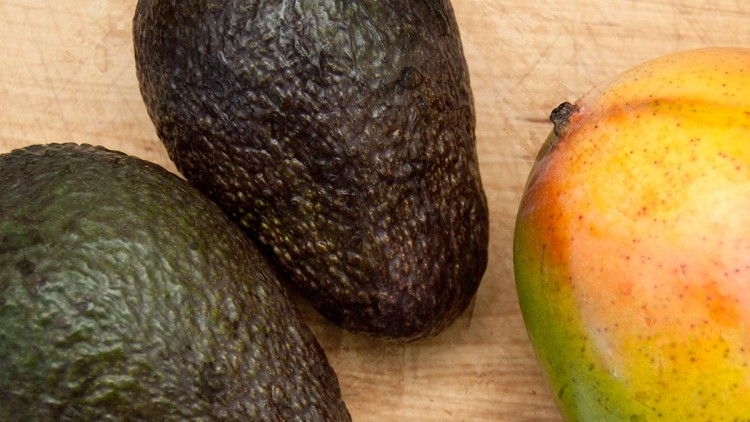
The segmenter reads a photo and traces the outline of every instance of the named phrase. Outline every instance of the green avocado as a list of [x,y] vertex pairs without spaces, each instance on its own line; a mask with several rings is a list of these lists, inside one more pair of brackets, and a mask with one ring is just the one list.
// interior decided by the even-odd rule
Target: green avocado
[[217,203],[254,238],[324,316],[350,330],[392,339],[413,340],[437,334],[467,308],[478,288],[487,264],[488,210],[480,176],[475,141],[475,114],[468,70],[452,6],[448,0],[352,0],[198,1],[138,0],[133,24],[135,59],[141,93],[157,133],[180,172]]
[[347,421],[351,418],[342,400],[336,376],[321,349],[266,260],[248,238],[218,207],[185,181],[154,164],[100,147],[73,144],[33,145],[0,156],[0,392],[0,421],[102,421],[106,420],[149,421]]

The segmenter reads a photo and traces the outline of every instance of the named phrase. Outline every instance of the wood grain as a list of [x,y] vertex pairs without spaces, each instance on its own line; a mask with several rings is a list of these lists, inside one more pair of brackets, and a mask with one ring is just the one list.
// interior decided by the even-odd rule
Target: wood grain
[[[551,127],[546,116],[559,102],[575,100],[590,88],[647,59],[682,49],[721,45],[743,46],[750,37],[750,11],[739,1],[660,1],[586,0],[550,1],[453,0],[470,68],[477,112],[477,138],[481,169],[491,211],[490,263],[472,309],[436,339],[405,345],[387,343],[343,332],[322,319],[301,298],[298,303],[338,373],[346,401],[356,421],[556,421],[561,420],[527,339],[516,299],[512,271],[512,232],[518,201],[535,153]],[[156,135],[140,98],[134,69],[131,24],[136,0],[0,0],[0,153],[29,144],[68,141],[99,144],[145,158],[175,171]]]

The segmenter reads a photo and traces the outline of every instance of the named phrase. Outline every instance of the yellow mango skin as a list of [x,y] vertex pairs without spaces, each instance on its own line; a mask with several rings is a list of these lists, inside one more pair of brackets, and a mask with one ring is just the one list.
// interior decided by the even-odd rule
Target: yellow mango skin
[[531,171],[518,212],[514,240],[514,267],[519,300],[530,339],[567,420],[680,421],[750,421],[750,49],[708,48],[665,56],[628,70],[611,83],[588,93],[574,105],[579,109],[570,116],[567,127],[548,138]]

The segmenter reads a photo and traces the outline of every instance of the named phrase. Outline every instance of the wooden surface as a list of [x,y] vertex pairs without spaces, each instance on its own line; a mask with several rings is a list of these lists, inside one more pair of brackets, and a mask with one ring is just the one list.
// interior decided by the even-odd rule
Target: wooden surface
[[[517,205],[532,159],[551,126],[546,117],[559,102],[574,100],[592,87],[643,61],[676,50],[717,45],[741,45],[750,41],[750,11],[742,1],[539,0],[535,1],[453,0],[471,73],[477,113],[477,140],[481,170],[491,212],[490,261],[472,310],[437,338],[408,345],[390,344],[346,333],[322,320],[303,300],[299,304],[338,373],[344,395],[355,421],[555,421],[560,420],[527,338],[516,299],[512,271],[512,232]],[[174,171],[146,113],[139,93],[134,70],[131,23],[136,0],[0,0],[0,152],[35,143],[70,141],[100,144],[154,161]]]

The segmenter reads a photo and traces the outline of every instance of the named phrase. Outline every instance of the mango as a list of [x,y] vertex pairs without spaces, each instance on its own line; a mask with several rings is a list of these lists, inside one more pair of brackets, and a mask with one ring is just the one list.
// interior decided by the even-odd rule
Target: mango
[[514,234],[514,269],[518,296],[528,335],[565,419],[589,421],[654,421],[729,421],[750,419],[750,49],[713,47],[670,54],[636,66],[571,104],[565,103],[551,114],[554,129],[543,145],[530,172],[519,207]]

